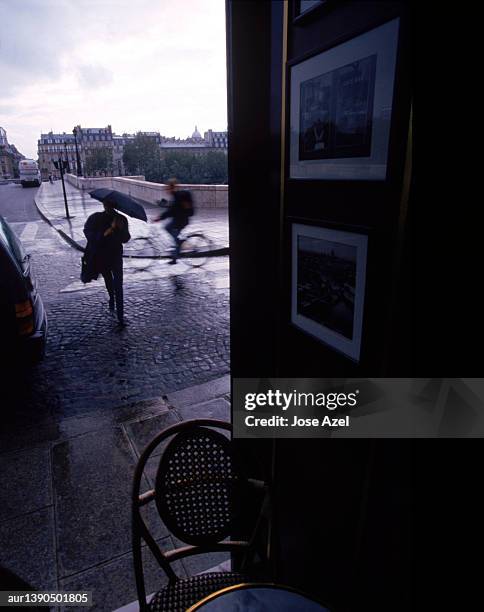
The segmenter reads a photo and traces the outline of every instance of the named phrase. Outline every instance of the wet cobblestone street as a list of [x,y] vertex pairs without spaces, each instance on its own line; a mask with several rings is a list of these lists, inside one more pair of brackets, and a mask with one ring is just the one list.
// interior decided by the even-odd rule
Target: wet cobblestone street
[[[101,280],[84,286],[79,280],[81,254],[66,243],[55,230],[39,217],[33,203],[34,190],[23,190],[17,185],[0,186],[0,213],[8,221],[32,257],[32,264],[48,317],[48,339],[45,359],[34,367],[13,366],[3,370],[5,377],[0,434],[0,469],[6,484],[0,495],[0,564],[7,566],[37,589],[91,589],[96,592],[95,609],[112,609],[136,599],[131,559],[129,494],[134,466],[145,444],[160,429],[179,420],[207,415],[228,420],[229,326],[229,257],[212,257],[203,268],[192,268],[182,262],[170,267],[165,260],[124,260],[125,312],[128,326],[120,329],[108,309],[107,294]],[[227,557],[218,553],[196,563],[178,564],[181,576],[215,566]],[[152,559],[147,561],[148,588],[158,587],[162,579]],[[163,523],[156,526],[157,537],[163,547],[175,546]],[[177,403],[177,391],[200,385],[189,403]],[[146,474],[146,482],[151,484],[152,473]]]
[[[128,326],[120,330],[107,308],[107,295],[101,279],[85,286],[79,281],[80,254],[69,246],[43,221],[13,221],[11,225],[19,237],[29,226],[29,235],[34,240],[23,241],[26,249],[31,253],[40,293],[47,311],[49,326],[46,358],[29,373],[28,397],[15,396],[25,409],[34,410],[38,404],[48,406],[52,415],[59,418],[83,415],[94,411],[113,408],[127,402],[158,397],[168,392],[202,382],[227,373],[229,369],[228,257],[212,258],[203,268],[194,269],[182,263],[172,267],[162,260],[125,260],[125,310]],[[19,186],[9,186],[11,193]],[[9,217],[19,216],[17,210]]]

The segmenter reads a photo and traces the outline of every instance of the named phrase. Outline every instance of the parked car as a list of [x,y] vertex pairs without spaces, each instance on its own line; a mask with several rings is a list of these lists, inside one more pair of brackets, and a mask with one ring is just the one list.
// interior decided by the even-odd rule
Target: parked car
[[5,349],[4,358],[10,359],[11,355],[17,357],[26,358],[30,361],[38,361],[44,356],[47,330],[47,318],[42,300],[37,290],[37,284],[33,274],[31,258],[24,250],[20,241],[4,218],[0,216],[0,346]]

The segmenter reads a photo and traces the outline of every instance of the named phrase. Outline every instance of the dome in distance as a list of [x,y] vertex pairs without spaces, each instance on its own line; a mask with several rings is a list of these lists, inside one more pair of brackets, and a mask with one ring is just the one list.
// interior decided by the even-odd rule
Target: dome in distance
[[202,137],[200,133],[198,131],[197,126],[195,126],[195,130],[192,134],[192,138],[195,139],[202,139]]

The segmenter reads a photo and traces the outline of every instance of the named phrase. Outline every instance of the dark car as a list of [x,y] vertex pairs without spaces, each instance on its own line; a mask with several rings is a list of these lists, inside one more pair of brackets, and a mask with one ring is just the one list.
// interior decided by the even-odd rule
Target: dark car
[[30,255],[26,254],[20,242],[7,222],[0,215],[0,330],[1,346],[7,349],[3,357],[9,359],[10,355],[27,359],[31,361],[37,361],[43,357],[45,350],[47,327],[46,313],[33,276]]

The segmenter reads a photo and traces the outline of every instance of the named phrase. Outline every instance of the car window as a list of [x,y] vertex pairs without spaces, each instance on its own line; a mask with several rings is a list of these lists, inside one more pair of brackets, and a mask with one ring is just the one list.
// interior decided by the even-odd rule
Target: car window
[[26,258],[26,254],[20,242],[6,222],[0,217],[0,239],[4,242],[6,246],[13,255],[18,263],[23,269],[25,262]]

